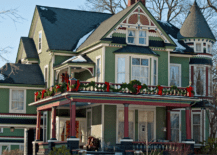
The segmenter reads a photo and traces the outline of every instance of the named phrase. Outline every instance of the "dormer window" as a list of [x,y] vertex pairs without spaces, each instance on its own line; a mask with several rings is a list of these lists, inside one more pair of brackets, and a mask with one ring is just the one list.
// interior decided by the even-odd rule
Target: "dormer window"
[[148,31],[142,30],[128,30],[127,42],[128,44],[139,45],[147,46],[148,45],[147,32]]

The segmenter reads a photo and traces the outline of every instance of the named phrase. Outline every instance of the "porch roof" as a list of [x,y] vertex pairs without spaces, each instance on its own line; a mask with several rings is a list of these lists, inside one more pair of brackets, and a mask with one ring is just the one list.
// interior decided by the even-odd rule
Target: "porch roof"
[[200,101],[201,100],[195,97],[174,96],[164,95],[155,95],[147,94],[135,95],[123,93],[101,92],[85,91],[81,91],[79,92],[67,92],[51,97],[40,100],[29,104],[29,106],[37,106],[39,110],[50,109],[51,107],[67,105],[70,102],[79,102],[75,105],[78,106],[85,106],[84,102],[94,103],[98,103],[119,104],[129,104],[140,105],[161,106],[165,106],[178,108],[185,107],[189,107],[194,102]]

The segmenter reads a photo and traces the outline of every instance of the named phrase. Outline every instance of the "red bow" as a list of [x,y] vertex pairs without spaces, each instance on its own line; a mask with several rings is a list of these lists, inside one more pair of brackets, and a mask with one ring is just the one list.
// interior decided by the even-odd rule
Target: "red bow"
[[44,98],[44,94],[46,91],[47,90],[42,90],[42,94],[41,98]]
[[80,83],[78,79],[77,81],[77,85],[75,89],[75,91],[79,91],[78,90],[80,86]]
[[193,89],[192,87],[187,87],[188,96],[191,97],[193,97],[192,93],[191,93]]
[[56,93],[59,88],[60,90],[60,86],[58,85],[56,85]]
[[110,90],[110,86],[109,82],[105,82],[105,84],[107,87],[107,92],[111,91]]
[[163,87],[159,86],[158,87],[159,92],[158,90],[158,95],[162,95],[163,89]]
[[141,93],[140,92],[140,90],[142,87],[143,86],[139,85],[137,87],[137,94]]
[[39,93],[37,91],[35,94],[36,99]]
[[67,91],[69,91],[69,84],[67,82]]

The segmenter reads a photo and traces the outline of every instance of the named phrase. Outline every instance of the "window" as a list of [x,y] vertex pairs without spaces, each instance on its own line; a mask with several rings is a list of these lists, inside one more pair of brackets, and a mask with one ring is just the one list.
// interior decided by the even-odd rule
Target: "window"
[[153,85],[157,85],[157,60],[154,60],[153,65]]
[[118,62],[117,73],[117,83],[124,83],[125,81],[125,58],[118,58]]
[[42,31],[39,32],[38,43],[38,51],[41,52],[42,46]]
[[171,138],[172,142],[178,142],[180,141],[180,137],[179,126],[181,122],[180,121],[180,115],[178,111],[178,113],[176,112],[171,112],[171,117],[170,115],[171,123]]
[[204,84],[204,77],[205,79],[204,75],[205,71],[204,72],[204,67],[197,67],[196,70],[196,74],[195,72],[196,76],[195,74],[196,82],[196,94],[199,95],[204,95],[204,87],[205,89]]
[[12,113],[25,113],[26,111],[26,90],[11,89],[10,92],[10,107],[9,112]]
[[[146,134],[147,134],[148,140],[149,142],[154,141],[154,111],[139,111],[138,122],[140,123],[138,124],[139,130],[139,141],[145,142],[146,140]],[[147,133],[146,132],[147,130]]]
[[102,59],[98,58],[97,58],[96,62],[97,60],[96,69],[96,82],[101,82],[101,78],[100,80],[101,74],[101,60]]
[[176,86],[181,87],[181,65],[179,64],[170,64],[170,86]]
[[208,45],[208,53],[211,53],[211,45]]
[[[118,113],[118,142],[120,142],[120,140],[124,138],[124,110],[119,110]],[[128,115],[129,127],[129,137],[130,139],[134,139],[134,111],[132,111],[130,110]]]
[[131,30],[129,30],[128,33],[128,43],[133,44],[135,44],[135,31]]
[[196,43],[196,52],[201,52],[201,43]]
[[143,45],[148,45],[147,35],[147,31],[143,30],[128,30],[127,42],[128,44]]
[[134,80],[138,80],[143,84],[147,84],[148,86],[149,68],[149,60],[147,59],[136,58],[132,58],[132,78],[130,79]]
[[193,116],[193,138],[195,142],[195,143],[199,143],[201,138],[201,124],[200,119],[201,121],[201,115],[199,114],[192,114]]
[[0,128],[0,133],[3,133],[3,128]]
[[141,45],[146,44],[146,31],[139,31],[139,44],[143,44]]

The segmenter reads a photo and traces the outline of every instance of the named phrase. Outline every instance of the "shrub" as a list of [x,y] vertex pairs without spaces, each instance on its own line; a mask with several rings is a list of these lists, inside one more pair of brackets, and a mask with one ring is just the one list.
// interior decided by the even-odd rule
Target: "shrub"
[[3,155],[23,155],[23,151],[22,151],[18,149],[9,151],[7,150],[3,151]]
[[66,147],[66,146],[63,145],[63,146],[59,148],[55,148],[55,146],[52,151],[50,151],[49,155],[71,155],[70,152]]
[[205,144],[205,146],[201,146],[200,150],[202,154],[210,154],[215,155],[217,151],[217,138],[208,138],[208,139],[207,143],[206,141],[204,141],[200,144]]

